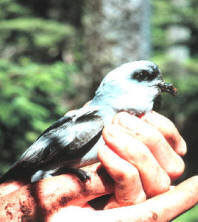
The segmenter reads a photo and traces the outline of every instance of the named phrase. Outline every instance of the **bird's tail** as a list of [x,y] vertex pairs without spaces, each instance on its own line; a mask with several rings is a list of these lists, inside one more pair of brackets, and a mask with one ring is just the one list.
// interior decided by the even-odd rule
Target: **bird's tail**
[[4,174],[0,177],[0,183],[4,183],[4,182],[13,180],[14,182],[14,180],[21,181],[29,181],[34,171],[33,169],[25,167],[24,166],[19,164],[16,164],[14,165]]

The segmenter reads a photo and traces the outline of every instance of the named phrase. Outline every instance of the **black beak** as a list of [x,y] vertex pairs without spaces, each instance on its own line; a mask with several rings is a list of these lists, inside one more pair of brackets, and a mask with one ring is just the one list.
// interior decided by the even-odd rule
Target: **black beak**
[[172,84],[164,82],[159,82],[157,86],[160,88],[161,92],[165,92],[169,93],[174,96],[177,94],[177,90]]

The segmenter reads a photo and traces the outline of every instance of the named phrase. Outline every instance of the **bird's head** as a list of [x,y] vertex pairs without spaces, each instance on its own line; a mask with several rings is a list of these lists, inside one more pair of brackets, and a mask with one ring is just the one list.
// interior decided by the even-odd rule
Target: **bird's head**
[[171,84],[167,83],[163,80],[162,76],[158,67],[154,62],[148,61],[143,60],[141,61],[137,61],[124,64],[107,74],[101,83],[98,89],[94,98],[96,104],[97,103],[103,104],[106,106],[110,106],[117,112],[122,110],[132,112],[136,114],[140,114],[149,111],[153,108],[153,104],[155,99],[161,92],[165,92],[169,93],[173,95],[176,93],[176,89]]

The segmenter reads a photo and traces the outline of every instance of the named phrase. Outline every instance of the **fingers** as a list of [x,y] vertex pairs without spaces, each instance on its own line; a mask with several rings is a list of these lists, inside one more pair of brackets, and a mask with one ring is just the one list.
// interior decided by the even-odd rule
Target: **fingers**
[[174,188],[167,192],[150,199],[140,204],[133,206],[125,207],[103,211],[100,211],[101,217],[105,218],[107,222],[108,221],[123,221],[121,222],[130,221],[146,221],[150,222],[155,221],[163,221],[161,222],[169,221],[173,219],[192,207],[198,203],[198,175],[185,181],[178,185]]
[[179,133],[177,129],[173,123],[167,118],[154,111],[147,113],[144,115],[142,117],[143,120],[157,129],[161,132],[161,133],[169,143],[170,145],[176,152],[177,153],[182,156],[186,154],[187,150],[186,144],[185,142]]
[[148,222],[159,221],[163,222],[171,220],[183,213],[198,203],[198,176],[189,179],[180,184],[170,191],[148,200],[140,204],[132,206],[122,207],[114,209],[95,211],[88,209],[73,206],[61,209],[52,214],[52,212],[48,218],[47,222],[61,221],[65,221],[65,218],[72,218],[72,221],[79,221],[79,218],[83,218],[87,221],[98,221],[123,222],[132,221],[141,222],[146,221]]
[[[142,184],[147,196],[153,196],[168,190],[170,184],[170,180],[168,176],[164,170],[160,166],[148,148],[140,141],[128,134],[124,132],[122,128],[115,125],[113,125],[108,127],[103,130],[103,136],[106,143],[116,154],[137,168],[139,172],[141,179]],[[122,169],[118,163],[116,167]],[[112,169],[113,170],[116,168]]]
[[[180,157],[174,150],[167,141],[163,134],[161,133],[163,128],[161,125],[161,132],[157,129],[153,126],[135,116],[133,116],[127,113],[122,112],[122,113],[117,114],[117,115],[114,120],[114,124],[118,124],[123,127],[126,131],[125,132],[144,143],[149,149],[159,164],[166,172],[170,177],[171,179],[175,179],[177,178],[183,173],[184,169],[184,163],[182,159]],[[170,133],[171,136],[171,132],[175,135],[175,132],[172,130]],[[164,125],[164,128],[166,128],[166,125]],[[173,137],[177,137],[178,136],[173,136]],[[175,145],[177,144],[176,142]]]
[[106,146],[104,146],[99,149],[98,153],[98,157],[109,174],[115,182],[115,187],[114,194],[115,200],[111,199],[111,200],[106,207],[106,209],[114,207],[116,207],[116,202],[120,205],[125,206],[139,203],[145,200],[146,198],[141,182],[138,171],[135,167],[128,162],[121,158],[114,152]]

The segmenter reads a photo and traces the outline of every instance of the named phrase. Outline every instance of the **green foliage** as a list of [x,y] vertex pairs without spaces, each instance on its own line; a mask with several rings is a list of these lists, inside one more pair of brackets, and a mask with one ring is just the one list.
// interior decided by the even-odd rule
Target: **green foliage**
[[[181,128],[185,126],[185,121],[188,121],[188,117],[198,112],[198,105],[196,97],[198,93],[198,59],[196,56],[198,50],[197,46],[192,49],[192,45],[197,41],[196,34],[198,35],[198,23],[196,24],[195,16],[198,9],[198,5],[197,1],[192,0],[186,1],[186,5],[179,7],[172,1],[154,0],[153,3],[153,10],[154,14],[152,22],[152,32],[154,52],[153,60],[159,65],[168,80],[173,83],[178,89],[178,96],[174,99],[176,103],[172,103],[170,99],[165,98],[165,107],[169,106],[169,110],[165,112],[168,116],[172,116],[174,120],[176,120],[179,112],[179,116],[183,115],[183,122],[176,122]],[[174,40],[171,44],[168,40],[168,28],[176,24],[182,27],[186,27],[190,30],[191,34],[189,37],[189,39],[181,43],[181,44],[189,49],[191,53],[191,57],[187,61],[181,62],[177,62],[175,59],[168,57],[167,50],[168,52],[168,47],[174,45]]]
[[17,1],[9,0],[1,0],[0,4],[1,8],[0,19],[5,19],[13,17],[17,17],[30,14],[30,10],[22,5],[18,4]]
[[186,41],[185,40],[184,45],[188,46],[191,52],[191,55],[196,56],[198,52],[198,38],[195,37],[198,35],[198,23],[197,19],[198,7],[198,2],[195,0],[188,0],[183,6],[178,2],[170,0],[166,1],[160,0],[153,0],[152,3],[153,7],[152,26],[152,44],[155,50],[155,53],[164,53],[164,52],[171,43],[168,41],[168,37],[167,28],[173,25],[179,25],[177,26],[187,27],[189,30],[191,34],[190,39]]
[[[198,113],[198,103],[196,97],[198,93],[198,70],[197,59],[191,59],[183,63],[178,63],[164,56],[157,56],[152,59],[158,63],[164,76],[167,81],[172,83],[177,89],[178,93],[176,97],[170,99],[170,96],[164,96],[163,101],[164,113],[169,116],[173,116],[172,117],[181,131],[185,126],[185,121],[188,121],[188,117],[194,113]],[[177,116],[183,115],[183,121],[181,122],[177,121]],[[166,107],[170,107],[167,111]]]
[[56,61],[58,57],[59,57],[63,54],[65,50],[69,49],[72,42],[75,36],[75,31],[73,27],[66,22],[61,22],[48,16],[43,16],[43,17],[35,15],[33,8],[26,6],[22,4],[19,4],[17,0],[4,0],[0,2],[1,13],[0,18],[0,57],[5,58],[11,59],[16,61],[22,57],[29,57],[30,59],[39,63],[47,63]]
[[174,9],[173,5],[172,5],[170,0],[166,1],[160,0],[154,0],[152,3],[154,16],[152,16],[152,44],[155,49],[155,54],[159,49],[162,53],[163,50],[165,50],[168,44],[166,36],[166,28],[171,24],[175,23],[177,20],[177,19],[174,13],[173,14]]
[[189,211],[188,211],[176,219],[175,218],[174,222],[197,222],[198,212],[198,206],[197,206],[193,208]]
[[[73,95],[73,89],[71,80],[73,74],[76,70],[76,66],[66,64],[62,62],[58,62],[48,65],[46,65],[35,63],[28,59],[25,58],[16,63],[1,59],[0,63],[0,123],[1,129],[6,128],[7,132],[1,131],[1,149],[4,155],[10,156],[5,152],[10,152],[9,148],[14,150],[18,148],[21,153],[21,149],[25,149],[27,145],[32,143],[40,133],[61,115],[63,115],[67,108],[64,102],[64,95]],[[11,145],[12,143],[13,137],[16,137],[15,145],[14,149]],[[12,134],[9,136],[9,131]]]
[[[70,47],[75,36],[75,29],[64,20],[55,19],[49,15],[40,16],[36,13],[41,9],[35,11],[35,2],[26,5],[17,0],[1,0],[0,5],[1,10],[0,17],[0,111],[0,147],[1,151],[0,162],[0,172],[4,171],[7,167],[17,159],[18,155],[22,153],[37,137],[40,133],[54,121],[66,112],[68,107],[65,100],[74,95],[74,89],[72,81],[73,75],[77,70],[76,66],[71,62],[68,64],[63,61],[62,57]],[[51,11],[49,3],[47,10]]]
[[[47,104],[55,104],[61,98],[63,94],[72,92],[71,81],[71,75],[75,70],[75,65],[67,65],[63,63],[59,62],[49,65],[45,65],[34,63],[27,59],[22,59],[19,64],[13,63],[6,60],[0,60],[0,82],[1,80],[0,93],[1,100],[0,109],[0,113],[2,113],[0,116],[2,123],[10,125],[20,124],[20,117],[27,117],[31,119],[40,119],[49,115],[50,111],[43,107],[42,101]],[[14,116],[11,122],[10,120],[10,116]],[[53,111],[58,113],[58,109]]]
[[28,37],[32,42],[32,44],[36,47],[44,47],[46,48],[55,46],[66,39],[67,37],[71,37],[73,35],[74,31],[71,26],[58,23],[56,21],[37,18],[29,17],[24,17],[22,18],[18,18],[0,21],[0,32],[8,33],[7,34],[9,37],[14,31],[16,36],[19,35],[21,39],[22,35],[23,37],[22,41],[18,40],[18,44],[23,43],[25,37],[27,42],[28,41]]

